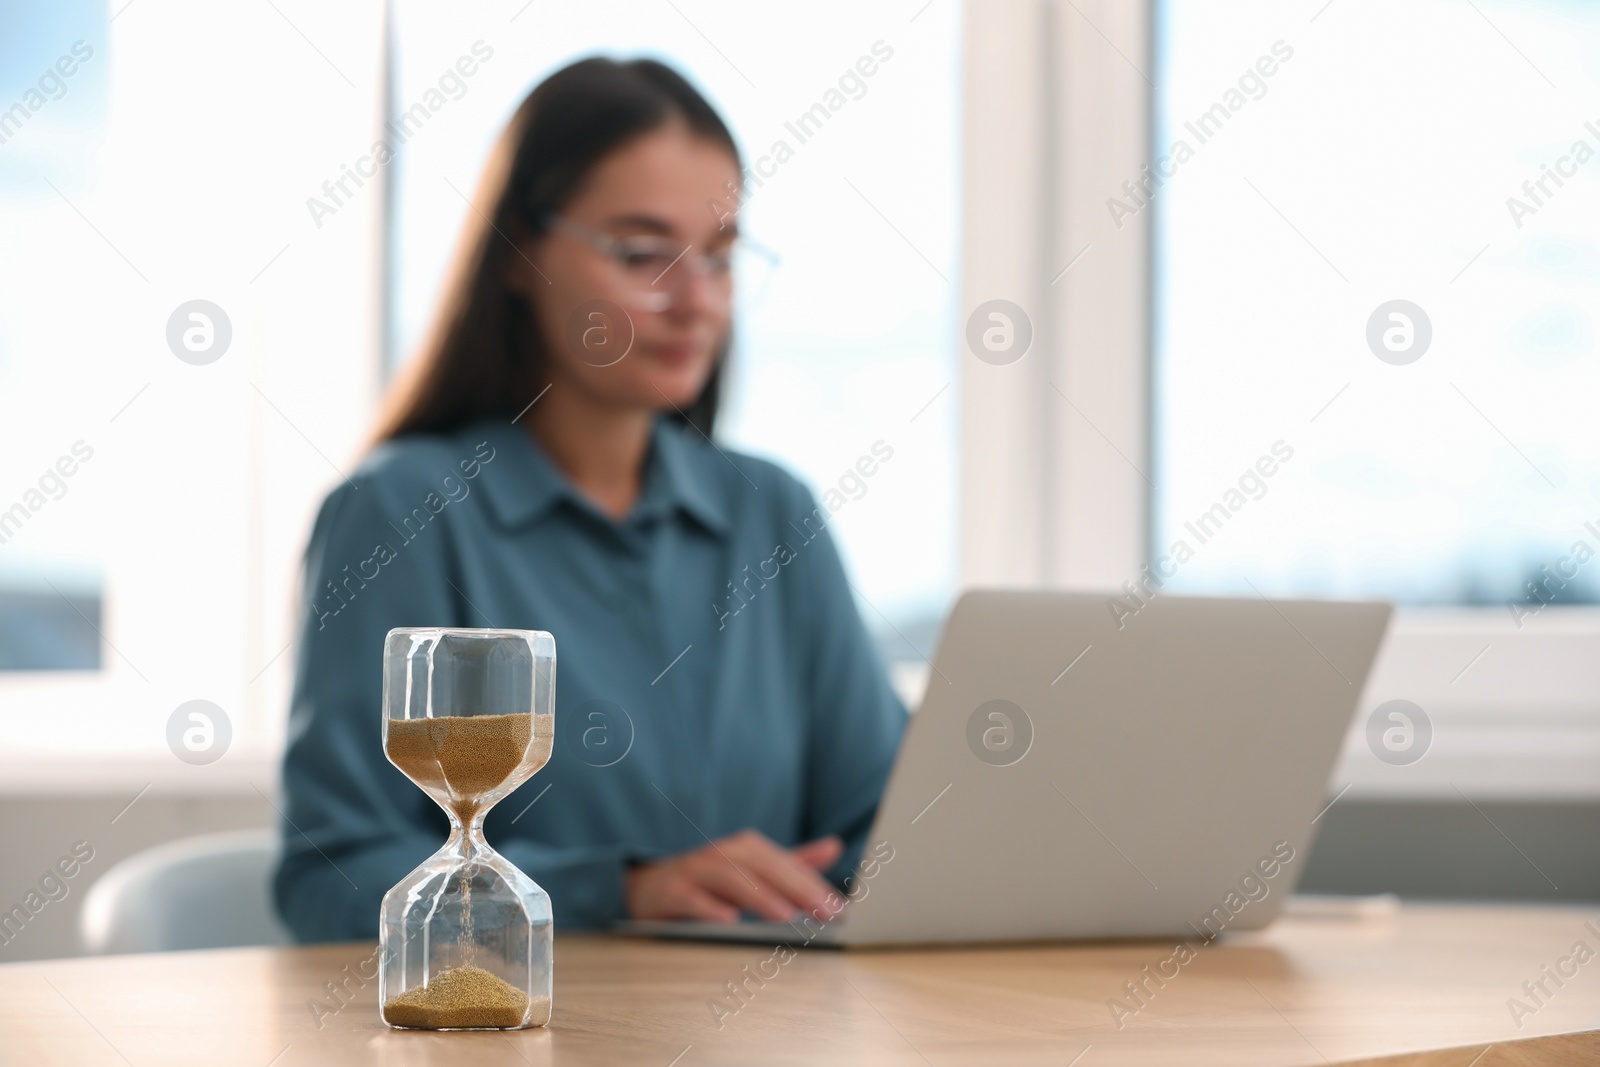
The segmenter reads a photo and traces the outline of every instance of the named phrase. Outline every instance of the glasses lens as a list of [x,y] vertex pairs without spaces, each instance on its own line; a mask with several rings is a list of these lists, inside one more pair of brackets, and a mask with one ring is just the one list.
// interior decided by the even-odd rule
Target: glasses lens
[[709,297],[715,304],[730,303],[735,287],[741,295],[741,302],[754,306],[764,299],[774,273],[776,258],[764,250],[741,243],[709,253],[678,247],[669,242],[646,237],[621,241],[615,259],[629,292],[627,301],[635,310],[664,311],[678,299],[694,274],[703,274]]
[[653,241],[626,240],[619,243],[618,252],[618,262],[629,276],[652,285],[672,267],[681,250],[667,244]]

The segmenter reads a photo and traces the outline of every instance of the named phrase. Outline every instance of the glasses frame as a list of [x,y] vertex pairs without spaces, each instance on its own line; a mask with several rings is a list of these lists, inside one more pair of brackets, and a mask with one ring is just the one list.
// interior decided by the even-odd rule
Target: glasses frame
[[774,269],[780,258],[768,249],[742,236],[736,238],[723,251],[694,253],[692,244],[683,246],[675,239],[659,235],[643,234],[624,237],[614,235],[556,212],[545,219],[546,230],[577,240],[604,254],[632,288],[637,287],[638,279],[630,274],[627,262],[631,255],[648,248],[665,255],[675,251],[670,263],[649,282],[647,291],[641,294],[655,298],[644,303],[651,310],[662,311],[681,298],[684,286],[680,284],[660,289],[657,284],[680,262],[686,262],[693,273],[715,280],[725,275],[729,288],[728,305],[732,303],[733,256],[737,250],[755,254]]

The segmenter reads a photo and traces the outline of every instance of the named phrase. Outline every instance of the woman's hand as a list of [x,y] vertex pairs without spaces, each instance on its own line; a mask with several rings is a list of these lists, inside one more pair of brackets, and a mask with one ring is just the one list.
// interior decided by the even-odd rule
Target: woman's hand
[[835,865],[843,850],[838,836],[826,836],[788,850],[753,829],[743,830],[696,850],[653,863],[637,865],[627,873],[625,889],[628,915],[635,919],[693,919],[733,923],[741,911],[750,911],[772,921],[789,921],[801,912],[827,922],[841,910],[844,898],[818,873]]

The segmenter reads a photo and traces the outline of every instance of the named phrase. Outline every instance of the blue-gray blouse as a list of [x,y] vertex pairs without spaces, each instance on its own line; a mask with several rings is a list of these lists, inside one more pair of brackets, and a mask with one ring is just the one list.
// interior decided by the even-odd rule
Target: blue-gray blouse
[[491,811],[484,827],[489,843],[547,890],[560,929],[601,927],[623,916],[626,864],[683,852],[748,826],[790,846],[830,833],[844,837],[846,854],[828,875],[837,886],[853,870],[907,720],[865,632],[827,525],[830,516],[794,478],[770,463],[714,447],[694,431],[662,419],[653,432],[641,495],[624,521],[609,518],[583,498],[523,429],[504,420],[482,421],[454,435],[418,436],[384,444],[323,502],[306,555],[305,618],[299,639],[283,784],[283,856],[273,883],[277,908],[301,941],[374,938],[382,895],[443,844],[448,822],[436,804],[387,761],[381,747],[381,661],[385,633],[399,625],[547,629],[558,644],[555,747],[549,764]]

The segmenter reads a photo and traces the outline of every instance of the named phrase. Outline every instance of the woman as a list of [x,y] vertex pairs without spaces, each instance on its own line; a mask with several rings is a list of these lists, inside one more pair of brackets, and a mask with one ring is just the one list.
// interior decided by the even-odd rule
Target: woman
[[589,59],[557,72],[530,93],[503,134],[487,168],[431,338],[388,400],[372,455],[323,503],[308,546],[306,599],[284,772],[284,854],[273,885],[280,914],[302,941],[375,937],[381,895],[444,842],[445,815],[382,756],[379,737],[382,638],[396,625],[548,629],[560,649],[555,753],[547,767],[489,814],[487,839],[549,892],[561,928],[603,927],[623,917],[734,920],[742,911],[777,920],[827,912],[861,850],[905,722],[858,616],[822,511],[793,477],[769,463],[720,449],[711,439],[728,343],[741,165],[731,134],[709,105],[683,78],[657,62]]

